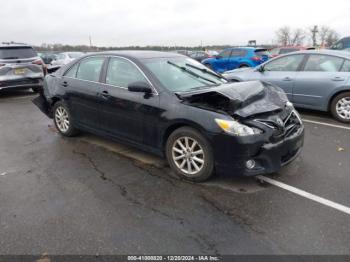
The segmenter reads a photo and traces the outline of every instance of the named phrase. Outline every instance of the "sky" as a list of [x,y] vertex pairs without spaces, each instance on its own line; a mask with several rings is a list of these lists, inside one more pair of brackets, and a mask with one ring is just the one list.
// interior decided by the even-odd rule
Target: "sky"
[[257,40],[258,44],[270,44],[276,39],[275,34],[276,30],[283,26],[306,28],[316,25],[326,25],[338,31],[341,36],[350,36],[350,0],[319,1],[311,0],[259,0],[219,0],[215,1],[199,0],[29,0],[11,0],[1,2],[0,11],[0,42],[8,41],[23,42],[35,45],[39,45],[43,43],[82,44],[88,45],[90,35],[94,46],[101,46],[159,45],[168,46],[191,46],[223,44],[236,45],[242,45],[247,44],[248,40]]

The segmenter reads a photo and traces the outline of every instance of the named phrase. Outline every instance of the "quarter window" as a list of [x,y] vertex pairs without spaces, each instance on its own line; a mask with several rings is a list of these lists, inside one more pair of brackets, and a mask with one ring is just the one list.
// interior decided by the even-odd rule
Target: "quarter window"
[[88,58],[83,60],[80,64],[78,69],[77,76],[78,79],[96,82],[100,81],[99,80],[101,71],[103,63],[105,59],[102,57],[91,57],[93,58]]
[[304,57],[303,55],[289,55],[291,56],[287,56],[280,58],[279,58],[268,63],[264,66],[264,69],[267,71],[297,71],[300,64]]
[[143,75],[137,67],[127,60],[119,58],[111,58],[109,64],[107,72],[106,81],[106,83],[112,85],[120,87],[124,87],[126,88],[131,83],[140,81],[147,82],[147,81]]
[[344,60],[341,58],[331,56],[321,55],[310,55],[310,56],[307,61],[305,66],[304,71],[321,72],[338,72],[343,63]]

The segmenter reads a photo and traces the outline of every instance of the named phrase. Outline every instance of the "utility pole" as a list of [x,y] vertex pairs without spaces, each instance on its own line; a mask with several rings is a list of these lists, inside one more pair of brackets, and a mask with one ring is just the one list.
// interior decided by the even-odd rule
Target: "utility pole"
[[311,31],[312,35],[313,46],[316,47],[317,45],[317,37],[318,31],[319,33],[318,27],[316,24]]
[[92,48],[92,40],[91,36],[89,36],[90,48]]

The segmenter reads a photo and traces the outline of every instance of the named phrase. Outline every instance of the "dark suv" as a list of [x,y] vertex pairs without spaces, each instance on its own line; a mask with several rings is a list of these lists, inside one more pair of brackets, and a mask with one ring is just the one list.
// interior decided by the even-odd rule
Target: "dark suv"
[[22,44],[10,43],[2,43],[0,46],[0,90],[5,89],[31,89],[35,92],[38,92],[42,86],[45,68],[42,60],[31,46],[26,45]]

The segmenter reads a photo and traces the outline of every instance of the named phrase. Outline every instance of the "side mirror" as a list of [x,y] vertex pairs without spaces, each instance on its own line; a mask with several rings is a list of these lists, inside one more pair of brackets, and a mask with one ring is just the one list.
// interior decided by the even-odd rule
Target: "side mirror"
[[131,92],[139,92],[147,94],[151,94],[152,93],[152,89],[148,83],[142,81],[139,81],[131,83],[128,86],[128,90]]
[[255,70],[261,73],[263,73],[265,70],[263,66],[260,66]]

